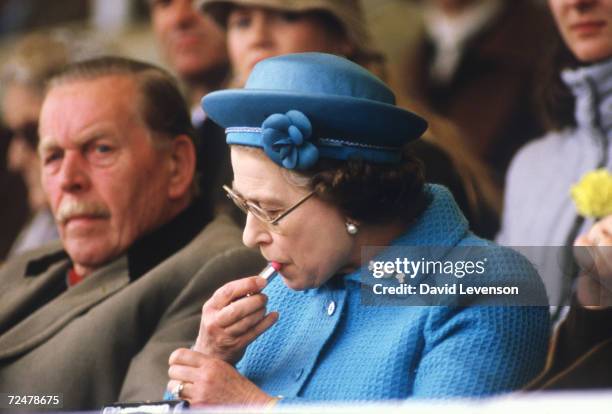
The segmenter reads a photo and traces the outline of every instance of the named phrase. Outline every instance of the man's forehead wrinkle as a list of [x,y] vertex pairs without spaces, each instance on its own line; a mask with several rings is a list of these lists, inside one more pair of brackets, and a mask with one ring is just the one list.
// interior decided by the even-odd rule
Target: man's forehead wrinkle
[[67,145],[59,143],[63,140],[51,134],[41,137],[39,148],[40,152],[50,149],[62,147],[80,147],[94,140],[108,136],[111,136],[116,130],[115,125],[111,122],[105,122],[101,123],[97,123],[86,127],[80,132],[73,136],[68,137],[67,141]]
[[[41,124],[40,135],[52,139],[58,146],[71,145],[81,145],[97,136],[118,134],[122,129],[138,124],[140,117],[132,102],[133,98],[138,95],[138,91],[133,81],[130,77],[112,75],[91,79],[78,79],[57,85],[50,90],[47,96],[43,117],[45,121]],[[99,99],[107,93],[109,86],[119,92],[115,99],[111,100]],[[67,114],[63,109],[67,105],[73,108],[77,105],[80,109],[76,115]]]

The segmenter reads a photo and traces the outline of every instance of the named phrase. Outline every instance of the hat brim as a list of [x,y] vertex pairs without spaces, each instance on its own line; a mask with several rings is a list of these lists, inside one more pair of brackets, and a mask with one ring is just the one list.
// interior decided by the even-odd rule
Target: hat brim
[[223,128],[234,127],[259,127],[268,116],[275,113],[285,113],[291,110],[299,110],[308,117],[313,125],[313,135],[319,138],[329,138],[336,139],[349,138],[353,141],[371,145],[372,137],[376,137],[378,147],[398,147],[421,136],[427,128],[427,122],[417,115],[396,106],[364,99],[342,96],[295,93],[282,91],[246,89],[234,89],[213,92],[205,96],[202,101],[203,109],[212,120]]

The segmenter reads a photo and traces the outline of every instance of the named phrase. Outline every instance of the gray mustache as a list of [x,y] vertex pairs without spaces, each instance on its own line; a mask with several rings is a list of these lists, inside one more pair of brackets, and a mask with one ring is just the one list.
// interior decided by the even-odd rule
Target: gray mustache
[[109,217],[110,213],[105,205],[97,202],[90,202],[82,201],[68,200],[62,202],[55,215],[56,221],[59,223],[63,224],[72,218],[76,216]]

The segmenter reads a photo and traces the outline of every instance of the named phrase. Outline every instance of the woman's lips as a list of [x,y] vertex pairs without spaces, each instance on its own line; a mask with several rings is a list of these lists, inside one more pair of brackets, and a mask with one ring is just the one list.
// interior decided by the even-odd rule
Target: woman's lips
[[585,21],[577,23],[570,25],[570,30],[579,34],[587,35],[599,32],[602,28],[606,26],[607,23],[604,21]]

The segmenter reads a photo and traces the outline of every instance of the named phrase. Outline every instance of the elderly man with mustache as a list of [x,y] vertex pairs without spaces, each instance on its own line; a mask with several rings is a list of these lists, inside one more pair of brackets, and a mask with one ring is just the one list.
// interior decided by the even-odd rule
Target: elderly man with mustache
[[[234,278],[254,273],[263,265],[259,254],[241,246],[240,233],[226,216],[213,219],[211,206],[198,197],[194,182],[195,154],[190,116],[173,79],[162,70],[147,64],[120,58],[101,58],[72,65],[52,79],[41,109],[39,153],[42,165],[42,182],[59,230],[61,241],[8,261],[0,270],[0,387],[1,409],[14,408],[11,404],[26,401],[34,412],[42,409],[91,410],[115,401],[155,399],[163,393],[167,379],[167,363],[170,352],[180,346],[190,346],[198,329],[202,303],[221,285]],[[15,395],[40,397],[16,400]]]

